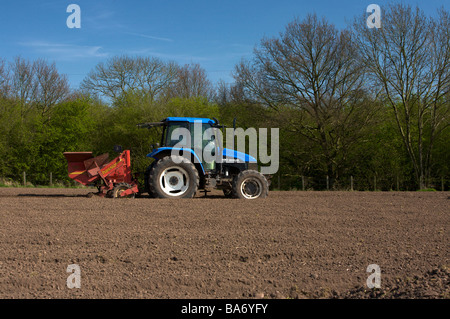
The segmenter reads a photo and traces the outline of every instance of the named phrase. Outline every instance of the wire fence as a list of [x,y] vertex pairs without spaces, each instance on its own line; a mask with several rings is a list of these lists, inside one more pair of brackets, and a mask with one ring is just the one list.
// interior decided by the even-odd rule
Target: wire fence
[[[335,190],[346,191],[414,191],[418,189],[416,182],[411,177],[395,176],[384,177],[375,175],[371,176],[346,176],[336,179],[329,176],[318,176],[314,177],[295,174],[282,174],[278,173],[271,177],[270,190],[277,190],[322,191],[331,191]],[[0,177],[0,186],[23,187],[45,186],[50,187],[82,187],[82,185],[71,179],[66,176],[57,178],[52,172],[47,173],[23,171],[20,177]],[[429,178],[426,183],[428,190],[445,191],[450,189],[450,179],[446,176]]]
[[[271,180],[271,190],[292,190],[309,191],[313,190],[318,191],[359,191],[414,191],[418,190],[417,184],[413,179],[400,176],[391,177],[375,176],[345,176],[338,179],[334,179],[327,175],[323,176],[314,177],[292,174],[275,174]],[[443,191],[449,190],[450,186],[450,179],[443,176],[439,178],[431,178],[426,181],[426,189],[430,190]]]
[[38,186],[57,187],[82,187],[82,185],[73,180],[68,177],[58,178],[53,172],[45,173],[37,172],[24,171],[19,175],[12,177],[0,177],[0,186],[9,187],[34,187]]

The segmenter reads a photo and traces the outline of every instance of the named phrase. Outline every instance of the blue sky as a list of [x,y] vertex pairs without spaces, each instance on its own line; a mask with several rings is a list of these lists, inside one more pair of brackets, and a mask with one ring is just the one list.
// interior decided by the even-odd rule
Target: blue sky
[[[126,54],[130,55],[155,56],[167,61],[172,60],[182,65],[188,63],[198,63],[206,70],[211,81],[216,82],[221,78],[226,82],[232,82],[231,73],[235,65],[243,58],[251,57],[253,49],[263,37],[277,36],[284,29],[285,25],[297,17],[302,18],[309,13],[316,13],[320,16],[324,16],[341,29],[356,16],[364,13],[367,6],[372,3],[378,4],[382,7],[389,1],[379,0],[278,0],[274,1],[258,0],[191,0],[187,1],[163,0],[41,0],[1,0],[0,19],[0,57],[10,62],[17,56],[31,59],[44,58],[51,62],[55,61],[60,72],[68,75],[71,87],[76,88],[89,71],[98,63],[104,61],[113,56]],[[437,8],[443,6],[450,10],[450,1],[443,0],[411,1],[404,0],[403,3],[418,5],[428,14],[434,14]],[[69,29],[66,24],[67,17],[71,14],[66,11],[68,4],[78,4],[81,9],[81,29]]]

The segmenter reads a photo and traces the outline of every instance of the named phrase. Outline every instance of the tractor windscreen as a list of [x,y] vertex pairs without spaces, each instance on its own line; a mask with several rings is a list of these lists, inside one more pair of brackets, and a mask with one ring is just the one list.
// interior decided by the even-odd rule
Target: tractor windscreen
[[[187,147],[193,149],[197,152],[203,150],[207,144],[211,143],[211,139],[216,135],[217,128],[212,127],[210,123],[202,123],[197,126],[197,124],[186,122],[170,122],[165,128],[163,137],[162,144],[167,147],[172,147],[176,146],[181,147]],[[181,128],[185,130],[184,132],[189,132],[191,139],[189,140],[184,139]],[[214,131],[209,131],[209,134],[204,133],[209,129]]]
[[164,146],[168,147],[172,147],[176,145],[181,146],[179,143],[183,142],[187,145],[183,145],[183,146],[188,147],[190,147],[189,143],[191,142],[189,141],[183,141],[183,136],[180,135],[178,130],[177,132],[176,130],[182,128],[189,130],[189,123],[185,122],[172,122],[165,128],[164,135]]

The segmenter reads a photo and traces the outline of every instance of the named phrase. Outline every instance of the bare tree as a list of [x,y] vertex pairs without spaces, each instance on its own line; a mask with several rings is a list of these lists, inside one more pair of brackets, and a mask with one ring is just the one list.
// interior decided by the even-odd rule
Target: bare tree
[[149,57],[138,57],[118,56],[110,59],[105,63],[99,63],[88,75],[82,82],[81,88],[89,92],[103,95],[116,101],[125,96],[130,92],[138,93],[147,97],[153,101],[162,93],[177,76],[177,67],[175,63],[171,62],[166,63],[157,58]]
[[215,102],[220,105],[225,105],[229,103],[243,103],[246,99],[244,91],[244,88],[241,83],[236,82],[232,83],[227,83],[223,80],[219,80],[216,86],[214,98]]
[[15,99],[19,105],[22,118],[33,108],[39,109],[42,115],[46,113],[56,104],[64,100],[68,95],[70,91],[67,77],[58,73],[55,63],[50,64],[42,59],[31,62],[18,56],[10,65],[10,69],[6,72],[10,74],[8,95]]
[[81,88],[92,93],[99,93],[113,99],[117,99],[119,95],[123,93],[130,88],[134,90],[134,81],[131,76],[133,68],[133,62],[131,58],[123,56],[125,57],[114,57],[105,63],[102,62],[96,65],[95,69],[91,71],[81,84]]
[[35,61],[33,65],[35,76],[35,80],[37,88],[35,92],[34,101],[41,112],[43,114],[47,113],[51,108],[51,107],[64,100],[69,94],[70,90],[66,75],[59,74],[57,69],[55,63],[49,64],[44,60],[40,59]]
[[14,61],[11,65],[11,91],[12,97],[18,101],[20,107],[22,119],[28,111],[32,109],[33,105],[34,98],[36,94],[37,88],[37,83],[35,80],[35,70],[32,63],[20,57],[16,57]]
[[217,104],[222,105],[224,105],[230,102],[230,92],[229,85],[222,79],[218,81],[216,88],[216,93],[214,98]]
[[175,80],[172,84],[170,88],[170,96],[173,97],[191,98],[192,97],[205,97],[208,99],[212,99],[214,92],[211,82],[208,79],[206,71],[198,64],[187,64],[182,67],[178,68],[177,76]]
[[426,17],[422,10],[401,4],[389,5],[383,12],[382,29],[368,29],[360,18],[354,21],[353,30],[357,36],[357,45],[361,58],[372,81],[371,85],[384,102],[392,108],[399,132],[414,169],[416,179],[420,188],[425,187],[429,176],[432,162],[431,156],[434,142],[439,133],[449,125],[448,117],[449,103],[444,99],[450,88],[450,24],[449,13],[443,9],[439,10],[436,21]]
[[287,119],[294,131],[306,137],[321,148],[322,157],[315,160],[324,164],[328,176],[338,178],[339,159],[345,156],[346,150],[357,141],[360,131],[371,118],[373,108],[367,108],[367,99],[363,85],[363,76],[350,32],[346,31],[340,32],[324,19],[320,20],[316,15],[309,15],[302,21],[296,20],[289,24],[279,38],[263,39],[259,47],[255,49],[255,58],[251,61],[243,61],[236,67],[234,75],[239,87],[243,88],[246,96],[277,109],[282,106],[300,108],[300,117]]
[[8,95],[9,91],[9,72],[6,65],[5,61],[2,59],[0,59],[0,96],[2,96],[4,97]]

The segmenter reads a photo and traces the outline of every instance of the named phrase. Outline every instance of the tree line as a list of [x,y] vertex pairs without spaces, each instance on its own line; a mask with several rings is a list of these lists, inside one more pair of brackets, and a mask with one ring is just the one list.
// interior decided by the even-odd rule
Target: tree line
[[50,171],[56,180],[67,181],[66,163],[62,153],[66,151],[92,151],[96,154],[110,152],[116,143],[133,151],[134,170],[143,171],[150,161],[145,156],[150,150],[150,145],[159,141],[161,132],[157,130],[143,130],[136,127],[136,123],[160,120],[168,116],[216,117],[230,127],[235,116],[239,127],[280,127],[280,174],[293,177],[308,176],[310,185],[317,189],[323,188],[319,183],[327,176],[330,188],[339,189],[350,176],[357,176],[359,180],[371,181],[378,175],[381,189],[394,189],[393,185],[401,179],[403,189],[422,189],[434,186],[443,177],[448,181],[450,156],[449,148],[450,62],[450,13],[442,8],[433,16],[427,16],[420,8],[399,4],[383,7],[382,28],[368,29],[364,15],[357,17],[346,29],[338,29],[325,18],[312,14],[303,19],[293,19],[277,37],[261,39],[251,58],[238,62],[232,73],[235,82],[214,84],[207,78],[207,72],[198,64],[179,65],[175,62],[147,56],[116,56],[96,65],[75,91],[69,88],[67,76],[58,72],[55,64],[43,59],[32,61],[18,57],[11,61],[0,60],[0,176],[17,180],[24,171],[32,172],[34,183],[46,183]]

